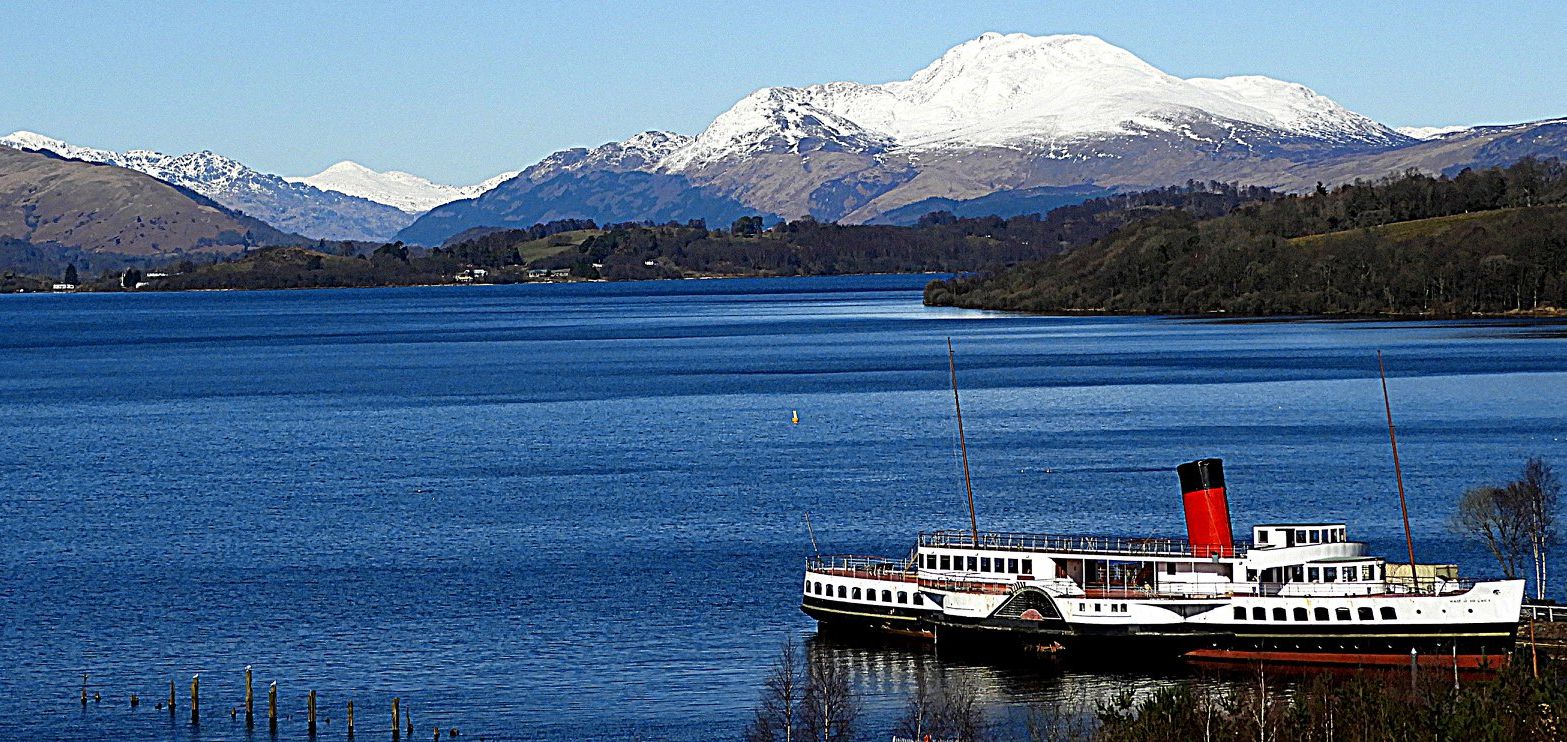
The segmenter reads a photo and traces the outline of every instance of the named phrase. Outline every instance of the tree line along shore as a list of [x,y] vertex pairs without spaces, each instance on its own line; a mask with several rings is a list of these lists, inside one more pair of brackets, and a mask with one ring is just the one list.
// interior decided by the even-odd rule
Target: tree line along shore
[[1140,220],[1086,246],[1007,268],[930,283],[924,293],[927,305],[1053,313],[1420,316],[1425,317],[1522,314],[1560,315],[1567,306],[1567,167],[1560,162],[1526,159],[1512,166],[1437,178],[1413,172],[1372,182],[1358,182],[1305,195],[1261,198],[1222,215],[1206,217],[1177,208]]
[[923,296],[927,305],[1047,313],[1414,316],[1557,315],[1567,306],[1567,167],[1558,161],[1525,159],[1511,166],[1435,177],[1414,172],[1297,195],[1235,184],[1190,182],[1185,185],[1096,198],[1038,215],[959,218],[947,212],[929,213],[912,226],[842,225],[803,219],[767,224],[759,217],[742,217],[723,227],[700,222],[599,224],[570,218],[520,229],[474,229],[433,250],[396,243],[326,242],[254,249],[227,258],[187,255],[163,265],[116,266],[95,272],[71,264],[63,277],[5,273],[0,291],[42,291],[63,284],[77,290],[269,289],[582,280],[637,280],[730,276],[786,276],[940,272],[955,276],[929,283]]

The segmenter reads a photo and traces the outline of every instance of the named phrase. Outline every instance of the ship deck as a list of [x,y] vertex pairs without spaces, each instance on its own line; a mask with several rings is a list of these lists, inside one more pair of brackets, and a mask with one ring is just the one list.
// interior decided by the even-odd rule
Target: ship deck
[[[1280,595],[1277,590],[1258,593],[1223,590],[1206,591],[1194,590],[1165,590],[1131,587],[1085,587],[1081,595],[1059,596],[1063,598],[1073,598],[1146,601],[1151,600],[1211,600],[1237,597],[1256,598],[1292,598],[1357,599],[1427,597],[1451,597],[1462,594],[1473,588],[1473,580],[1456,580],[1447,583],[1443,591],[1396,591],[1376,593],[1361,593],[1298,595]],[[921,587],[950,592],[999,595],[1008,593],[1018,588],[1030,586],[1030,582],[1003,583],[982,581],[925,578],[918,580]]]
[[850,555],[820,555],[807,559],[806,573],[878,580],[912,584],[918,581],[916,568],[909,562],[877,557]]
[[1231,547],[1216,547],[1196,545],[1183,538],[998,532],[979,532],[977,541],[971,532],[958,529],[919,533],[918,545],[922,547],[951,548],[1093,555],[1103,557],[1123,557],[1133,560],[1145,560],[1149,558],[1178,558],[1243,557],[1251,545],[1246,542],[1237,542]]

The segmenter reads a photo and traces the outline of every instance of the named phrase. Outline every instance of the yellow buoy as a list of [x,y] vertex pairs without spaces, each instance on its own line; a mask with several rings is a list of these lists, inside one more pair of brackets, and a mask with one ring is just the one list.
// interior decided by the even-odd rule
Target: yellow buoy
[[799,424],[799,419],[798,410],[794,410],[792,413],[792,424]]

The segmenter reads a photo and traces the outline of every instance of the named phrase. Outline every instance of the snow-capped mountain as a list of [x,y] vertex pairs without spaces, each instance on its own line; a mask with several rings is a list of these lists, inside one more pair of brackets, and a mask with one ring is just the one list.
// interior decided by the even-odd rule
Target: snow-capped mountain
[[895,149],[971,149],[983,147],[1028,147],[1150,132],[1182,132],[1194,122],[1220,122],[1337,144],[1382,146],[1408,140],[1381,124],[1344,108],[1304,86],[1253,75],[1218,79],[1183,79],[1164,73],[1127,51],[1088,35],[1037,36],[990,33],[955,47],[907,80],[878,84],[839,82],[796,88],[767,88],[751,95],[717,118],[691,145],[672,155],[665,169],[680,170],[732,157],[787,148],[834,149],[871,153]]
[[91,162],[116,164],[120,154],[112,151],[74,145],[34,132],[21,130],[0,138],[0,145],[14,149],[52,152],[63,157]]
[[653,172],[674,153],[688,146],[692,141],[692,137],[665,131],[645,131],[619,142],[610,142],[591,149],[575,148],[555,152],[520,173],[530,181],[537,183],[565,173],[592,171],[623,172]]
[[410,173],[399,171],[377,171],[347,160],[337,163],[314,175],[284,178],[290,182],[302,183],[327,191],[332,191],[366,199],[394,207],[411,214],[419,214],[442,204],[461,199],[473,198],[518,175],[519,171],[503,173],[480,183],[466,186],[456,186],[438,183]]
[[[1131,53],[1092,36],[988,33],[954,47],[908,79],[876,84],[845,82],[759,89],[719,115],[696,137],[649,131],[620,143],[558,151],[477,200],[438,206],[399,236],[433,245],[464,228],[516,223],[535,217],[611,220],[704,216],[716,221],[740,204],[762,214],[862,223],[922,203],[965,203],[1008,191],[1024,194],[1096,193],[1216,179],[1295,190],[1417,166],[1439,172],[1517,153],[1550,156],[1560,148],[1557,135],[1529,139],[1517,130],[1393,130],[1302,85],[1259,76],[1184,79],[1161,71]],[[656,213],[638,214],[627,205],[654,189]],[[997,197],[983,204],[1033,204],[1041,199]],[[595,188],[631,188],[640,195],[621,199]],[[601,177],[605,174],[646,173],[663,179]],[[686,201],[674,198],[676,188],[688,189]]]
[[15,149],[52,152],[63,157],[118,166],[136,170],[207,197],[227,207],[262,220],[278,228],[314,239],[387,240],[412,221],[414,216],[395,208],[359,197],[323,190],[304,183],[291,183],[278,176],[260,172],[237,161],[207,150],[174,156],[148,150],[115,151],[75,145],[32,132],[20,131],[0,138],[0,145]]

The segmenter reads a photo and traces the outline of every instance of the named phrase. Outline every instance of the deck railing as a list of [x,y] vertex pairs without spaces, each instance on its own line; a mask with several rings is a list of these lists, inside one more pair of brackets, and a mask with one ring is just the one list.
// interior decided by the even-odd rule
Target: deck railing
[[1420,578],[1413,580],[1406,577],[1389,577],[1384,582],[1387,593],[1395,595],[1442,595],[1465,592],[1471,589],[1484,578]]
[[1545,605],[1533,605],[1527,603],[1521,606],[1521,620],[1530,620],[1540,622],[1567,622],[1567,606]]
[[883,557],[852,555],[818,555],[807,558],[806,567],[808,572],[875,579],[884,579],[911,582],[916,580],[916,571],[911,561],[891,559]]
[[1001,532],[979,532],[977,545],[971,532],[958,530],[945,530],[919,534],[920,546],[952,548],[970,548],[1027,551],[1086,553],[1112,555],[1184,557],[1204,558],[1213,556],[1232,557],[1243,556],[1250,545],[1241,541],[1227,548],[1191,544],[1187,539],[1156,537],[1095,536],[1083,535],[1011,533]]

